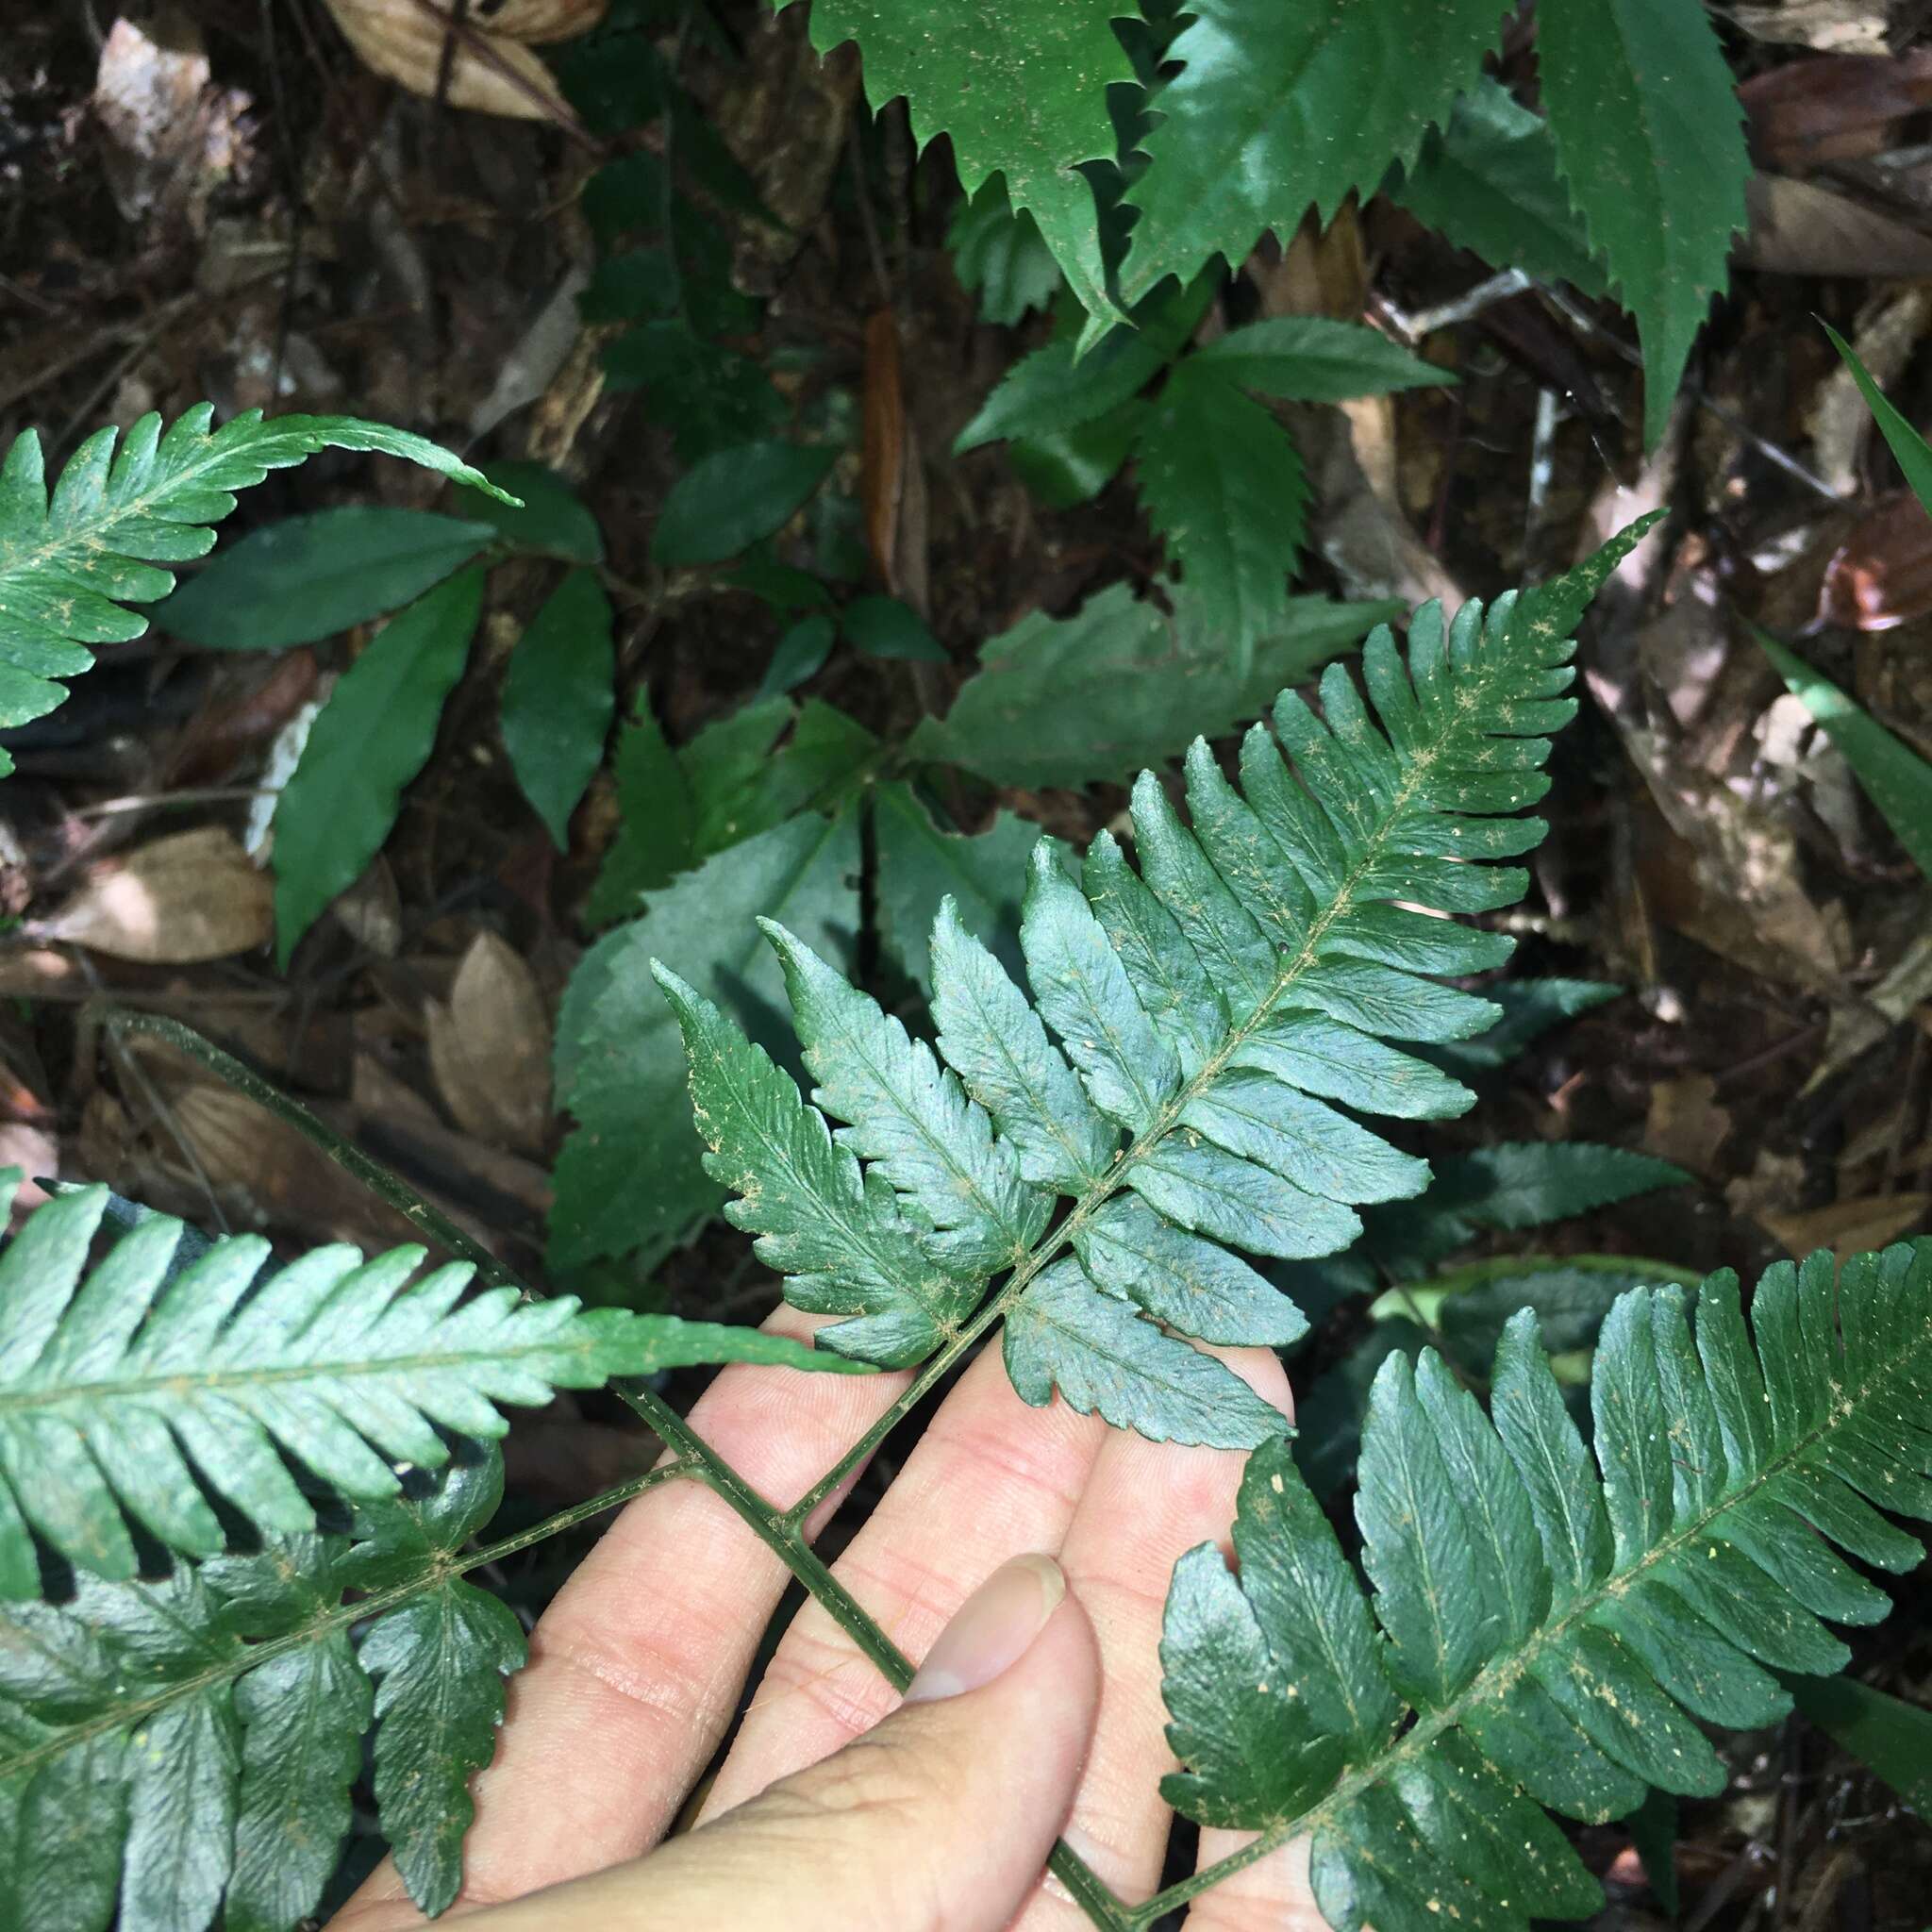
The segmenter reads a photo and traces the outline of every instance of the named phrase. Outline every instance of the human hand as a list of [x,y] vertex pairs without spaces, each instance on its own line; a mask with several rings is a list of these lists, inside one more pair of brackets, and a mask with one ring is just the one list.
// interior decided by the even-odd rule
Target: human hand
[[[1027,1408],[991,1349],[966,1371],[834,1572],[905,1654],[925,1661],[905,1702],[817,1603],[806,1605],[782,1640],[701,1811],[700,1829],[663,1842],[723,1736],[789,1573],[724,1502],[695,1482],[672,1482],[631,1502],[558,1596],[534,1631],[529,1665],[512,1680],[496,1758],[479,1780],[458,1913],[483,1909],[490,1932],[609,1932],[631,1926],[720,1932],[1080,1932],[1087,1915],[1041,1867],[1059,1834],[1123,1901],[1143,1900],[1158,1886],[1172,1816],[1157,1787],[1169,1767],[1157,1647],[1169,1574],[1182,1551],[1228,1531],[1242,1458],[1235,1453],[1150,1443],[1066,1407]],[[737,1366],[722,1373],[692,1411],[691,1424],[769,1500],[782,1507],[805,1493],[906,1387],[906,1376],[808,1377]],[[1189,1932],[1315,1932],[1319,1924],[1299,1844],[1239,1871],[1193,1905]],[[335,1918],[334,1932],[392,1932],[423,1923],[387,1863]],[[1266,1399],[1291,1413],[1285,1374],[1272,1353],[1216,1351]],[[1204,1831],[1203,1864],[1236,1848],[1240,1835]],[[806,1335],[817,1323],[782,1308],[767,1326]]]

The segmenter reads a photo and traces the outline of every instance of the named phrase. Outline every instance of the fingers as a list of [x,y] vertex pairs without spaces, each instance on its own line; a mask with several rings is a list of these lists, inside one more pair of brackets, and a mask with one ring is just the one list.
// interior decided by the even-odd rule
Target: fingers
[[[1108,1434],[1060,1554],[1071,1590],[1092,1619],[1102,1661],[1103,1691],[1093,1742],[1065,1837],[1115,1894],[1132,1903],[1158,1888],[1173,1815],[1158,1793],[1159,1779],[1175,1764],[1165,1740],[1158,1647],[1169,1577],[1179,1555],[1206,1541],[1226,1537],[1245,1454],[1149,1442],[1127,1432]],[[1271,1404],[1292,1414],[1286,1374],[1271,1350],[1212,1350]],[[1018,1924],[1022,1932],[1075,1932],[1089,1922],[1057,1881],[1047,1877]]]
[[[761,1634],[788,1578],[784,1566],[723,1501],[695,1483],[679,1481],[650,1492],[627,1506],[554,1600],[532,1636],[529,1665],[510,1680],[506,1724],[494,1760],[476,1782],[476,1821],[465,1842],[464,1904],[494,1902],[636,1857],[661,1837],[727,1727]],[[905,1375],[838,1376],[738,1365],[723,1370],[691,1410],[691,1425],[769,1500],[783,1507],[802,1495],[906,1387]],[[335,1919],[339,1932],[376,1932],[422,1922],[388,1861]],[[764,1325],[769,1331],[806,1336],[820,1323],[782,1307]]]
[[[1227,1878],[1195,1902],[1185,1923],[1186,1932],[1328,1932],[1309,1887],[1309,1840],[1299,1838]],[[1197,1865],[1204,1868],[1252,1841],[1254,1834],[1205,1829],[1202,1833]]]
[[[1105,1426],[1058,1404],[1030,1409],[1013,1393],[997,1349],[988,1349],[966,1370],[875,1510],[833,1570],[901,1651],[919,1659],[967,1596],[1004,1561],[1024,1551],[1058,1551],[1101,1445]],[[707,1801],[705,1816],[715,1816],[845,1745],[893,1708],[899,1697],[821,1607],[805,1606],[783,1640]]]
[[975,1595],[942,1635],[903,1707],[869,1734],[647,1858],[487,1914],[487,1932],[635,1932],[665,1926],[698,1932],[1001,1932],[1034,1882],[1068,1807],[1098,1700],[1098,1661],[1091,1628],[1051,1560],[1032,1557],[1005,1567]]

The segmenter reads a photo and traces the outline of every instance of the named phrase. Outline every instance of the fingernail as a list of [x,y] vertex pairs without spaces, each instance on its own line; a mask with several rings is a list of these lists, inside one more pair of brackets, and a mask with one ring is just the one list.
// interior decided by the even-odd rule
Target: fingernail
[[1023,1656],[1065,1596],[1067,1584],[1058,1564],[1050,1557],[1036,1554],[1019,1557],[1004,1564],[968,1599],[939,1636],[904,1695],[904,1703],[933,1701],[976,1690],[995,1678]]

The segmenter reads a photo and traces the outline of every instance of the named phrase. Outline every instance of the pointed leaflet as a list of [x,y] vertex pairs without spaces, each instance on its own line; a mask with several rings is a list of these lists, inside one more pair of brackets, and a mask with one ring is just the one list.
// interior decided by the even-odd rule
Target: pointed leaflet
[[813,1101],[833,1117],[848,1123],[836,1136],[900,1191],[922,1221],[938,1231],[928,1246],[960,1274],[985,1274],[1017,1263],[1046,1224],[1050,1198],[1024,1184],[1008,1148],[993,1137],[991,1122],[927,1046],[774,921],[759,922],[781,962],[806,1063],[818,1080]]
[[1422,9],[1374,5],[1257,8],[1240,0],[1198,0],[1191,21],[1168,50],[1183,71],[1153,99],[1158,124],[1144,143],[1151,162],[1126,197],[1140,211],[1122,273],[1123,295],[1133,301],[1167,275],[1192,275],[1203,260],[1217,253],[1238,267],[1265,229],[1291,235],[1312,201],[1324,223],[1351,188],[1371,188],[1392,159],[1411,159],[1428,124],[1445,118],[1457,94],[1473,82],[1500,32],[1505,10],[1495,0],[1448,0]]
[[757,1233],[759,1258],[788,1275],[787,1293],[798,1307],[859,1318],[821,1332],[825,1347],[889,1366],[919,1360],[976,1304],[982,1277],[954,1273],[926,1252],[884,1176],[867,1177],[851,1151],[833,1138],[822,1115],[804,1102],[791,1079],[705,999],[663,966],[653,966],[684,1035],[692,1096],[709,1174],[742,1196],[725,1210],[735,1224]]
[[1790,690],[1802,702],[1849,764],[1861,786],[1925,877],[1932,878],[1932,766],[1790,650],[1754,626],[1754,634]]
[[568,850],[570,818],[601,763],[614,707],[615,658],[610,604],[591,570],[571,571],[539,610],[513,651],[504,682],[501,726],[506,748],[520,786],[560,851]]
[[1668,0],[1547,0],[1538,16],[1539,75],[1560,169],[1586,226],[1593,253],[1607,263],[1620,298],[1637,318],[1645,361],[1645,443],[1653,446],[1662,434],[1682,372],[1714,293],[1723,290],[1732,236],[1747,222],[1743,189],[1751,172],[1740,110],[1713,23],[1701,8]]
[[162,1583],[85,1583],[71,1603],[0,1607],[0,1846],[13,1826],[30,1855],[0,1866],[0,1905],[18,1932],[65,1932],[118,1924],[203,1932],[218,1904],[230,1932],[284,1932],[314,1912],[338,1861],[375,1703],[368,1671],[383,1672],[388,1712],[376,1744],[378,1817],[420,1907],[446,1905],[457,1875],[454,1850],[470,1818],[469,1773],[489,1757],[503,1701],[502,1670],[522,1659],[522,1628],[507,1607],[460,1579],[462,1545],[494,1513],[502,1489],[495,1457],[444,1475],[426,1494],[359,1512],[353,1534],[272,1540],[260,1553],[185,1569]]
[[1015,1390],[1030,1406],[1044,1406],[1057,1391],[1073,1407],[1152,1439],[1245,1450],[1289,1428],[1286,1418],[1260,1399],[1232,1371],[1142,1318],[1132,1306],[1096,1288],[1075,1262],[1062,1259],[1036,1278],[1007,1312],[1005,1360]]
[[686,1095],[686,1060],[675,1022],[651,977],[650,961],[659,958],[709,998],[745,998],[765,1044],[782,1038],[783,985],[775,960],[753,922],[758,912],[777,917],[822,953],[833,952],[857,924],[859,844],[855,820],[805,812],[713,858],[653,895],[643,915],[606,935],[583,958],[573,976],[558,1022],[556,1080],[558,1101],[579,1123],[558,1160],[548,1251],[552,1267],[569,1271],[603,1257],[638,1253],[640,1267],[654,1266],[675,1243],[715,1212],[724,1193],[706,1176]]
[[404,1247],[367,1263],[349,1246],[320,1249],[256,1284],[270,1250],[258,1237],[221,1241],[178,1276],[169,1272],[179,1224],[159,1216],[135,1229],[83,1280],[86,1245],[103,1213],[105,1189],[61,1195],[41,1208],[0,1261],[0,1592],[26,1595],[37,1586],[28,1524],[75,1565],[117,1578],[134,1575],[138,1558],[122,1520],[123,1507],[162,1542],[193,1555],[213,1555],[226,1540],[201,1485],[261,1527],[293,1533],[313,1526],[314,1513],[275,1453],[278,1446],[348,1496],[381,1497],[398,1487],[390,1460],[440,1467],[450,1454],[441,1429],[487,1440],[507,1430],[497,1404],[541,1404],[558,1388],[586,1387],[685,1363],[741,1358],[831,1368],[805,1348],[757,1333],[610,1308],[582,1309],[573,1296],[525,1304],[505,1287],[464,1297],[473,1272],[467,1264],[441,1268],[411,1283],[424,1251]]
[[1133,72],[1111,29],[1111,0],[964,0],[938,8],[907,8],[857,0],[813,0],[809,30],[822,54],[851,38],[859,43],[867,95],[875,109],[905,93],[915,142],[922,148],[940,131],[949,134],[962,186],[970,196],[996,171],[1003,175],[1011,207],[1030,211],[1067,278],[1091,311],[1109,312],[1094,198],[1076,163],[1114,158],[1116,140],[1105,99],[1108,84],[1131,82]]
[[493,525],[399,508],[349,506],[266,523],[222,551],[212,561],[148,612],[163,633],[207,649],[276,650],[330,637],[403,607],[467,563],[492,540]]
[[[16,438],[0,468],[0,727],[24,724],[56,708],[67,692],[50,680],[83,674],[94,661],[86,644],[127,641],[144,635],[149,619],[124,607],[165,597],[175,585],[171,565],[199,558],[213,546],[213,527],[235,509],[235,493],[324,448],[375,451],[402,458],[498,497],[503,492],[454,455],[417,436],[354,419],[291,415],[269,420],[251,410],[213,429],[211,404],[186,412],[163,432],[158,414],[142,415],[128,430],[117,457],[115,428],[99,429],[77,449],[49,493],[39,435],[30,429]],[[0,774],[12,766],[0,753]]]
[[1389,605],[1342,605],[1313,597],[1290,598],[1280,626],[1258,644],[1246,671],[1234,664],[1224,637],[1207,631],[1190,609],[1170,618],[1152,602],[1137,602],[1124,582],[1095,595],[1066,620],[1034,613],[980,648],[978,672],[964,685],[944,720],[928,717],[914,730],[907,748],[915,758],[957,764],[996,784],[1033,788],[1129,778],[1140,768],[1178,754],[1197,732],[1216,734],[1262,713],[1282,685],[1297,681],[1359,641],[1370,625],[1394,613]]
[[1384,192],[1418,218],[1494,267],[1570,282],[1585,294],[1601,294],[1607,282],[1557,172],[1556,149],[1547,122],[1517,103],[1504,87],[1485,75],[1457,101],[1446,123],[1430,130],[1413,165],[1399,172]]
[[481,608],[485,572],[474,566],[431,591],[395,617],[338,683],[309,733],[298,764],[275,804],[274,857],[278,964],[285,968],[297,941],[335,897],[352,885],[386,841],[398,814],[403,788],[419,774],[432,748],[445,700],[462,672]]
[[[1850,1259],[1835,1283],[1831,1256],[1766,1275],[1757,1351],[1743,1336],[1734,1284],[1709,1283],[1699,1318],[1700,1362],[1675,1290],[1632,1290],[1612,1313],[1599,1356],[1597,1449],[1619,1538],[1613,1554],[1589,1456],[1562,1410],[1533,1321],[1513,1322],[1493,1373],[1501,1440],[1430,1353],[1384,1365],[1365,1439],[1360,1521],[1386,1649],[1367,1641],[1362,1595],[1283,1450],[1260,1450],[1244,1476],[1235,1531],[1239,1582],[1211,1545],[1182,1559],[1170,1600],[1162,1657],[1182,1773],[1163,1787],[1185,1811],[1218,1825],[1261,1830],[1264,1846],[1312,1834],[1318,1902],[1337,1930],[1430,1924],[1429,1899],[1500,1932],[1545,1915],[1587,1916],[1598,1903],[1584,1875],[1530,1801],[1585,1819],[1627,1813],[1650,1783],[1685,1794],[1720,1790],[1724,1770],[1679,1702],[1709,1720],[1760,1724],[1777,1711],[1775,1687],[1746,1657],[1817,1650],[1823,1637],[1799,1597],[1849,1585],[1819,1533],[1778,1500],[1783,1484],[1840,1473],[1932,1515],[1932,1241]],[[1341,1746],[1347,1772],[1334,1791],[1255,1761],[1264,1742],[1286,1766],[1308,1760],[1313,1745],[1277,1710],[1278,1677],[1301,1685],[1307,1726]],[[1398,1679],[1424,1695],[1422,1721],[1405,1728],[1391,1685]],[[1740,1402],[1761,1407],[1773,1388],[1771,1427],[1742,1425]],[[1377,1715],[1364,1725],[1351,1699],[1369,1699]],[[1839,1601],[1867,1616],[1863,1588]]]
[[[695,1081],[718,1173],[744,1197],[737,1218],[779,1243],[766,1257],[803,1277],[788,1291],[799,1304],[861,1317],[832,1344],[900,1363],[958,1332],[999,1268],[1014,1276],[967,1334],[1007,1315],[1008,1367],[1030,1401],[1053,1390],[1133,1427],[1220,1441],[1255,1438],[1209,1361],[1125,1307],[1125,1298],[1193,1336],[1283,1339],[1301,1324],[1217,1244],[1295,1259],[1333,1253],[1360,1232],[1353,1204],[1412,1192],[1424,1171],[1306,1090],[1412,1116],[1456,1111],[1458,1091],[1373,1036],[1469,1037],[1492,1024],[1496,1008],[1425,975],[1493,966],[1510,941],[1395,904],[1492,909],[1522,892],[1525,876],[1461,860],[1526,850],[1541,828],[1492,820],[1540,794],[1548,732],[1567,719],[1569,629],[1594,583],[1637,539],[1635,530],[1566,578],[1442,628],[1439,613],[1419,613],[1407,664],[1386,632],[1371,638],[1363,664],[1372,705],[1338,668],[1323,678],[1322,715],[1286,696],[1274,713],[1293,767],[1263,737],[1243,749],[1244,800],[1199,752],[1189,760],[1190,828],[1150,774],[1133,789],[1138,873],[1112,840],[1097,839],[1078,885],[1050,840],[1035,847],[1020,940],[1036,1012],[988,953],[941,918],[935,945],[933,998],[947,1058],[964,1089],[874,1002],[778,931],[807,1054],[826,1106],[849,1124],[831,1145],[874,1164],[800,1180],[798,1135],[826,1162],[825,1130],[773,1072],[710,1091],[705,1083],[743,1056],[693,1038]],[[877,1260],[881,1229],[900,1222],[920,1253],[955,1278],[907,1299],[906,1266]],[[862,1284],[839,1277],[846,1250],[871,1257]],[[1074,1198],[1059,1231],[1051,1231],[1051,1190]]]
[[1307,487],[1300,458],[1287,429],[1268,410],[1199,358],[1190,358],[1171,377],[1141,428],[1135,447],[1140,491],[1152,525],[1180,568],[1184,593],[1206,634],[1221,641],[1238,664],[1248,663],[1258,641],[1278,629],[1288,614],[1287,582],[1303,541]]

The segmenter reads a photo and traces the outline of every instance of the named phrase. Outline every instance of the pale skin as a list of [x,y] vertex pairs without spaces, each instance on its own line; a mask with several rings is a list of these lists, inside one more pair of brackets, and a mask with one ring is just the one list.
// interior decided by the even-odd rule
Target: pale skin
[[[1228,1535],[1242,1457],[1235,1453],[1150,1443],[1055,1404],[1029,1409],[1011,1391],[995,1346],[969,1366],[835,1571],[904,1654],[924,1660],[967,1599],[999,1573],[906,1704],[820,1607],[808,1604],[783,1639],[702,1808],[699,1829],[666,1840],[729,1723],[787,1571],[722,1500],[693,1482],[672,1481],[629,1503],[540,1620],[491,1766],[477,1780],[458,1913],[491,1932],[1078,1932],[1090,1923],[1042,1865],[1061,1834],[1122,1900],[1137,1903],[1158,1888],[1171,1817],[1157,1787],[1174,1761],[1164,1740],[1157,1643],[1168,1575],[1183,1550]],[[693,1409],[691,1424],[772,1503],[790,1505],[889,1407],[907,1378],[823,1376],[735,1366],[723,1371]],[[1189,1932],[1322,1932],[1299,1843],[1241,1869],[1192,1905]],[[335,1918],[334,1932],[392,1932],[423,1922],[386,1864]],[[1267,1400],[1291,1414],[1287,1377],[1273,1354],[1216,1351]],[[1237,1849],[1240,1835],[1205,1831],[1203,1863]],[[766,1325],[805,1336],[817,1323],[786,1308]],[[1053,1561],[1002,1567],[1033,1552]]]

